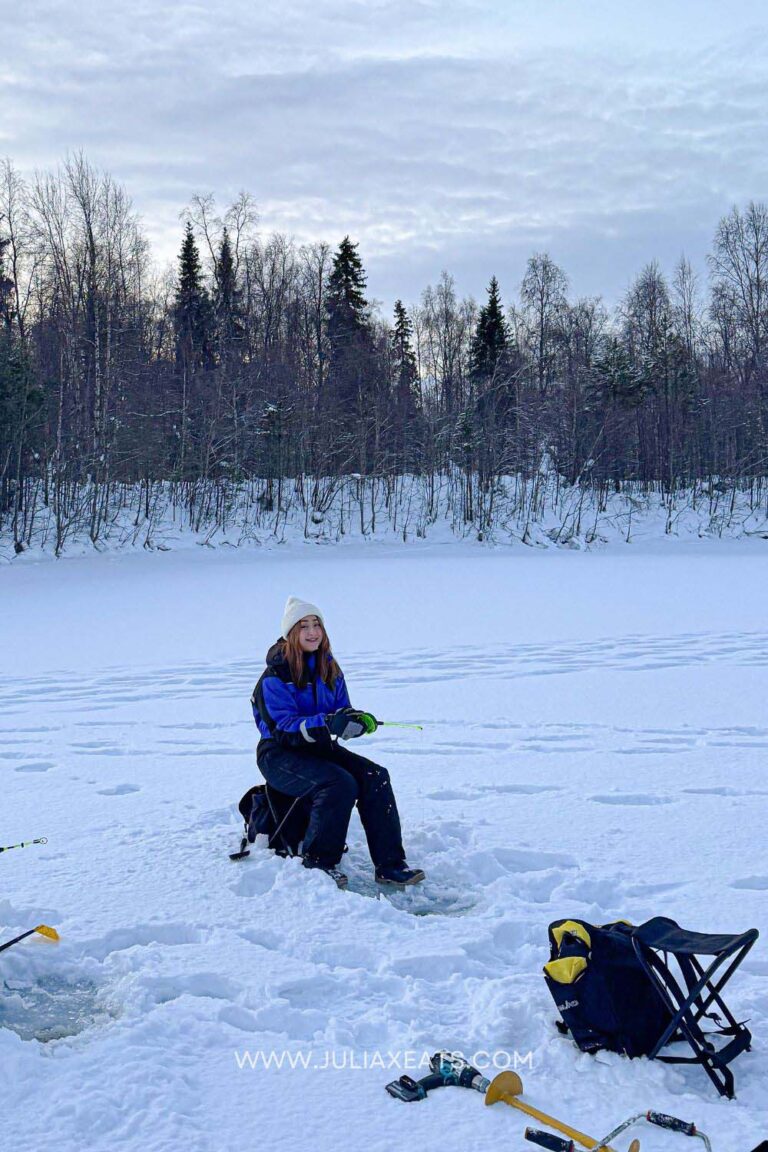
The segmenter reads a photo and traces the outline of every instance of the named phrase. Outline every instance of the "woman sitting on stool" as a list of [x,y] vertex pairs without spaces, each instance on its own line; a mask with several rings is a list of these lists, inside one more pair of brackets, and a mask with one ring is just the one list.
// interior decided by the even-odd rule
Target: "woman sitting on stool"
[[325,870],[341,888],[347,886],[347,876],[339,869],[352,808],[356,802],[379,884],[401,887],[422,881],[425,873],[407,866],[402,841],[399,816],[388,770],[344,748],[337,742],[362,735],[366,728],[351,705],[344,678],[331,652],[319,607],[289,596],[282,621],[282,637],[268,650],[266,667],[252,695],[253,713],[261,735],[257,750],[257,764],[268,785],[287,796],[311,798],[311,810],[303,844],[303,866]]

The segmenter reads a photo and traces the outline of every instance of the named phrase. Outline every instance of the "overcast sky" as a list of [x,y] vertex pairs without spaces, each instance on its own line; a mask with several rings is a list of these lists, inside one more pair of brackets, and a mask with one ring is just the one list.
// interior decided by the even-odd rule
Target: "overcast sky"
[[613,302],[644,263],[655,257],[669,269],[684,250],[701,269],[717,220],[733,205],[768,197],[768,4],[763,0],[358,0],[214,0],[205,4],[144,0],[0,0],[0,149],[26,174],[54,166],[70,151],[79,150],[125,185],[141,215],[158,263],[174,259],[182,239],[179,214],[194,193],[213,192],[222,207],[243,188],[256,198],[263,233],[275,230],[335,244],[348,232],[359,243],[372,295],[389,307],[397,294],[410,303],[447,268],[462,291],[480,297],[494,273],[507,301],[515,295],[529,254],[546,249],[568,272],[574,294],[601,294]]

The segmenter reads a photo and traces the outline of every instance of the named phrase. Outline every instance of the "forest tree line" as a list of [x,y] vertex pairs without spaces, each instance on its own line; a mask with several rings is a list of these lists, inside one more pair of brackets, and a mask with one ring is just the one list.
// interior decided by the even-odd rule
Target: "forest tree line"
[[54,510],[58,547],[75,519],[97,541],[121,492],[163,485],[186,502],[259,479],[265,508],[279,506],[292,482],[301,493],[340,477],[460,476],[464,516],[469,522],[503,476],[533,477],[546,463],[566,485],[671,492],[698,484],[762,489],[768,460],[768,205],[753,202],[733,209],[717,225],[703,283],[684,256],[668,277],[653,260],[639,271],[616,308],[609,309],[599,297],[573,298],[565,272],[545,253],[531,254],[520,282],[505,301],[495,274],[481,303],[461,295],[448,271],[408,306],[398,300],[387,318],[368,300],[365,267],[354,241],[298,245],[290,236],[259,234],[254,203],[246,193],[220,214],[212,197],[195,197],[184,216],[177,267],[161,275],[125,189],[78,154],[53,171],[26,182],[9,160],[0,165],[0,530],[11,531],[18,550],[30,540],[39,507]]

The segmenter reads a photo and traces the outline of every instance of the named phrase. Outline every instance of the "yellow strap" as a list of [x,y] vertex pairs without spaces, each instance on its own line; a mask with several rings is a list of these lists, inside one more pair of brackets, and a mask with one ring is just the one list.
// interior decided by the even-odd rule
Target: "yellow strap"
[[583,957],[574,956],[551,961],[544,965],[544,971],[553,980],[561,984],[573,984],[587,967],[587,960]]
[[552,929],[552,933],[557,949],[559,950],[564,934],[572,934],[584,942],[591,949],[591,937],[585,926],[579,922],[567,920]]

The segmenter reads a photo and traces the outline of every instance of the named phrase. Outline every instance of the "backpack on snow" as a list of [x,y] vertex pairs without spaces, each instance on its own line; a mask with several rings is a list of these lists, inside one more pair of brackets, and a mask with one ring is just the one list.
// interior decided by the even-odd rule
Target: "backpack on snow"
[[254,843],[257,835],[267,835],[269,847],[284,856],[294,856],[299,854],[301,844],[308,824],[311,801],[308,797],[294,798],[281,793],[264,783],[249,789],[240,800],[238,807],[245,824],[240,853],[235,855],[246,854],[246,845]]
[[[648,1056],[671,1064],[700,1064],[721,1096],[733,1098],[735,1090],[731,1061],[751,1047],[752,1035],[745,1021],[738,1021],[723,999],[723,990],[760,935],[757,928],[734,934],[696,932],[685,929],[668,917],[657,916],[636,927],[622,921],[596,926],[577,920],[557,920],[549,928],[551,958],[544,968],[545,979],[562,1017],[561,1031],[569,1032],[580,1049],[590,1052],[603,1048],[631,1056]],[[692,1054],[663,1054],[662,1048],[678,1041],[688,1044]]]
[[564,919],[553,922],[549,928],[550,960],[544,967],[545,981],[562,1018],[561,1031],[569,1033],[579,1048],[587,1053],[607,1049],[632,1057],[649,1055],[671,1018],[671,1013],[658,995],[636,954],[632,941],[633,927],[623,920],[598,927],[583,921]]

